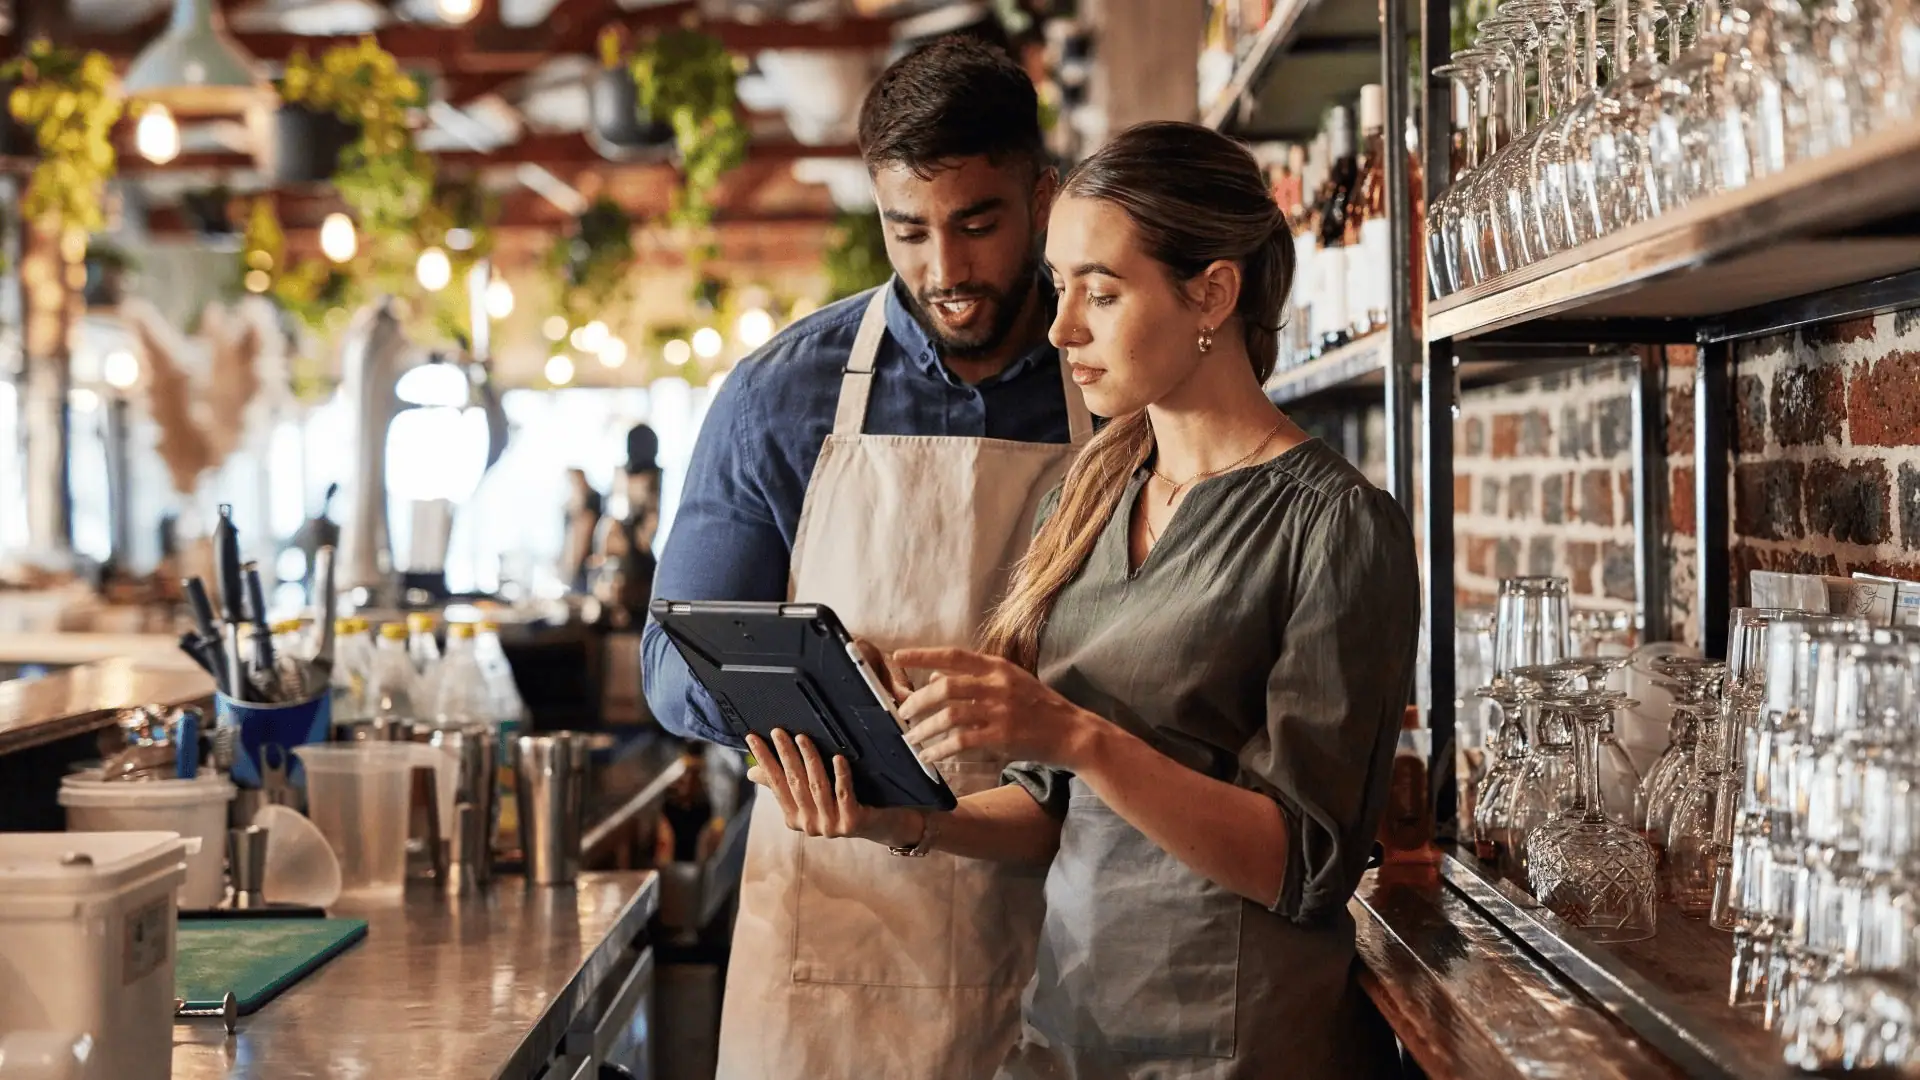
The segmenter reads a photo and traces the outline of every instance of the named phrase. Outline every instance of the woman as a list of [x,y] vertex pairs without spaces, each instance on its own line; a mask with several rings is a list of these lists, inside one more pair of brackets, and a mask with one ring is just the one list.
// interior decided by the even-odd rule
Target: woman
[[1002,1077],[1361,1077],[1396,1073],[1393,1042],[1353,981],[1353,927],[1346,910],[1380,819],[1400,717],[1408,698],[1419,618],[1415,554],[1405,514],[1333,451],[1282,416],[1261,392],[1276,357],[1276,327],[1292,269],[1290,233],[1251,155],[1229,139],[1193,125],[1155,122],[1128,130],[1074,170],[1053,209],[1045,248],[1060,301],[1051,333],[1095,413],[1113,418],[1074,463],[1004,601],[985,627],[983,651],[901,650],[893,667],[935,673],[917,692],[895,680],[910,740],[928,762],[987,747],[1018,760],[1003,787],[964,798],[953,813],[865,809],[852,800],[847,765],[779,733],[772,748],[755,739],[753,780],[769,787],[795,830],[881,842],[904,854],[936,848],[972,858],[1048,862],[1047,910],[1035,973],[1023,999],[1023,1036],[1002,1067]]

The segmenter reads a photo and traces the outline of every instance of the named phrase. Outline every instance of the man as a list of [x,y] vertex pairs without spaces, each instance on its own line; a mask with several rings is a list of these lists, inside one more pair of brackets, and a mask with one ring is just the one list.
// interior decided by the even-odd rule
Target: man
[[[1092,429],[1085,407],[1045,337],[1054,303],[1038,272],[1039,240],[1057,181],[1044,159],[1033,84],[1004,53],[972,40],[949,37],[907,54],[882,74],[862,105],[859,133],[897,278],[803,320],[739,366],[716,396],[699,437],[674,528],[658,569],[655,596],[672,599],[796,600],[830,605],[853,633],[888,651],[911,645],[969,645],[1027,542],[1035,507]],[[787,829],[772,798],[757,800],[721,1022],[720,1080],[850,1077],[939,1080],[990,1075],[1018,1032],[1018,995],[1031,973],[1043,868],[1011,868],[906,850],[803,837]],[[645,685],[651,709],[671,731],[741,746],[655,624],[644,634]],[[941,768],[959,795],[998,785],[1002,761],[975,760]]]

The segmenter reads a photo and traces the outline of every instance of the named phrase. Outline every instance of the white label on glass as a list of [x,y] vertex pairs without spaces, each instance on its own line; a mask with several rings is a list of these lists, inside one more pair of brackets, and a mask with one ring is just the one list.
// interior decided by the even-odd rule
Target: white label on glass
[[1368,220],[1362,224],[1360,245],[1363,253],[1365,310],[1354,314],[1354,322],[1369,325],[1384,324],[1390,301],[1390,283],[1391,263],[1389,223],[1384,218]]

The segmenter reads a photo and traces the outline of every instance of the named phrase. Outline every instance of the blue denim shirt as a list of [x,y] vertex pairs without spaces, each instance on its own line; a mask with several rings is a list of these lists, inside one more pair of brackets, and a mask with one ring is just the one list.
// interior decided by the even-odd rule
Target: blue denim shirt
[[[832,429],[843,374],[870,291],[835,303],[797,322],[737,366],[714,396],[698,437],[675,518],[655,575],[655,597],[676,600],[786,601],[790,561],[806,488],[825,439]],[[1070,441],[1056,350],[1046,343],[1026,353],[995,377],[971,387],[951,373],[905,303],[896,279],[886,305],[887,333],[878,352],[864,431],[869,434],[967,437],[1054,443]],[[675,733],[737,747],[743,744],[727,727],[665,633],[650,619],[643,632],[643,687],[650,709],[663,725]]]

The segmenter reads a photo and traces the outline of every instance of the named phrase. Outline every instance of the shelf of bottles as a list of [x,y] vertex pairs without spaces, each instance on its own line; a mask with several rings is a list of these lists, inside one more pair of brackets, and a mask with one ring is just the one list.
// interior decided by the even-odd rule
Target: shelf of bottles
[[1383,87],[1373,83],[1361,89],[1357,107],[1360,136],[1356,154],[1352,112],[1344,104],[1329,108],[1322,131],[1307,145],[1292,144],[1272,174],[1275,195],[1294,231],[1295,267],[1271,390],[1292,385],[1298,397],[1379,370],[1387,361],[1386,339],[1392,275],[1386,169],[1385,108]]
[[1920,266],[1920,239],[1888,224],[1920,207],[1920,22],[1910,1],[1673,0],[1508,0],[1478,26],[1475,42],[1433,73],[1452,82],[1454,183],[1430,207],[1424,243],[1433,302],[1425,328],[1428,340],[1468,336],[1547,316],[1684,318],[1726,312],[1857,283]]
[[1237,99],[1247,93],[1288,32],[1309,6],[1309,0],[1205,0],[1207,13],[1204,36],[1198,64],[1198,100],[1204,123],[1219,129],[1231,115]]

